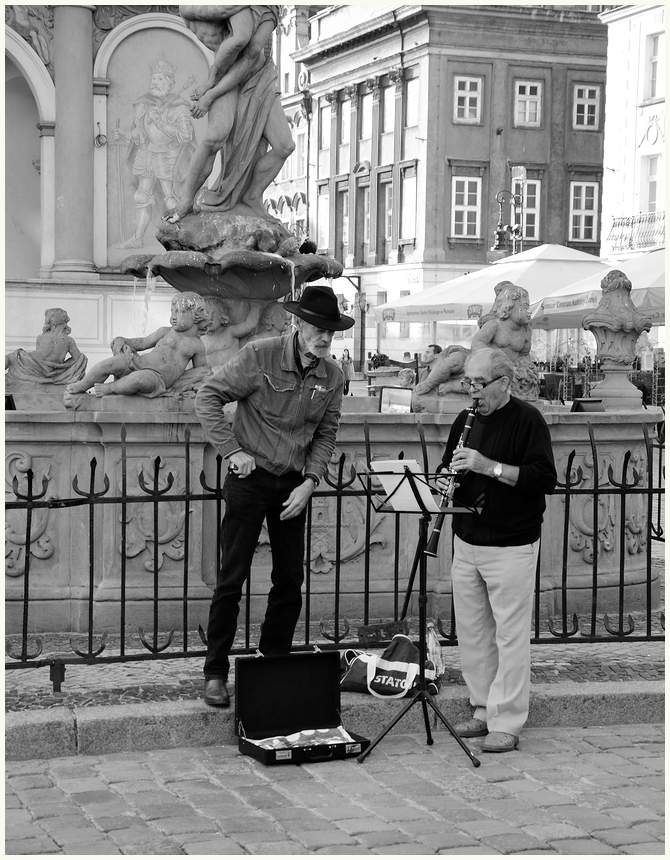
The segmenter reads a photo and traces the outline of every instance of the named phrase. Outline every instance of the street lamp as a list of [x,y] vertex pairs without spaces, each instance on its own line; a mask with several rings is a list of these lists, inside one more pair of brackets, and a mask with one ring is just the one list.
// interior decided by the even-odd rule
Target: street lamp
[[[523,200],[521,194],[515,194],[508,190],[501,190],[495,197],[499,207],[499,216],[495,234],[494,245],[491,250],[496,251],[507,250],[507,235],[512,236],[512,254],[522,251],[523,240],[522,209]],[[513,205],[514,217],[514,225],[503,225],[503,205]]]

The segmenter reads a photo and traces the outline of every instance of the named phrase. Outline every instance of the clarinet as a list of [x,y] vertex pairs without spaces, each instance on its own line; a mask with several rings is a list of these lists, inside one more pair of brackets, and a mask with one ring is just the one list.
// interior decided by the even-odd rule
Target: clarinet
[[[444,512],[437,515],[436,522],[428,543],[424,551],[427,556],[433,557],[437,557],[438,545],[445,516]],[[441,491],[439,503],[441,507],[450,507],[452,503],[456,487],[456,481],[457,473],[451,471],[448,475],[448,481],[447,488]],[[476,400],[468,410],[468,414],[460,438],[456,447],[458,448],[465,447],[471,430],[474,423],[475,417],[478,407],[478,403]]]

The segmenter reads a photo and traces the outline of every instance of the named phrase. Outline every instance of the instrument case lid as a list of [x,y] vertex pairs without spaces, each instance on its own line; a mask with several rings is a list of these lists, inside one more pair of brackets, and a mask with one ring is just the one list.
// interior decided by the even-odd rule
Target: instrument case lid
[[253,739],[287,735],[309,729],[334,728],[340,725],[340,659],[338,651],[297,653],[283,656],[257,657],[240,657],[235,660],[235,730],[237,735]]

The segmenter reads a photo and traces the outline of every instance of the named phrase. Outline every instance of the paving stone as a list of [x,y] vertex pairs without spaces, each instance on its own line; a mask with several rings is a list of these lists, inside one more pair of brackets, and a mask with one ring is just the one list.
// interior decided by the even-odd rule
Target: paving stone
[[169,835],[196,832],[217,832],[218,828],[216,824],[209,819],[204,817],[193,811],[190,816],[179,816],[153,820],[150,824],[163,833]]
[[[615,829],[604,831],[594,831],[592,834],[593,837],[616,847],[632,844],[636,844],[640,842],[642,837],[639,832],[626,828],[615,828]],[[647,841],[651,842],[655,841],[650,835]]]
[[[282,842],[286,841],[287,837],[286,833],[279,831],[275,831],[268,828],[264,830],[250,831],[236,833],[232,832],[224,834],[235,842],[249,849],[248,853],[256,853],[255,846],[260,843],[267,844],[275,842]],[[347,839],[340,833],[340,841],[344,841]],[[331,844],[327,842],[323,844]],[[306,841],[301,839],[300,841]]]
[[30,809],[32,816],[38,821],[45,818],[55,818],[61,816],[72,814],[74,812],[72,805],[63,800],[62,802],[41,804]]
[[9,824],[5,821],[4,835],[6,840],[15,840],[32,838],[39,839],[45,836],[45,832],[38,825],[26,822],[18,824]]
[[529,802],[536,806],[541,807],[568,806],[575,804],[573,798],[566,794],[561,794],[550,789],[542,789],[534,793],[528,795],[523,798]]
[[[384,856],[389,855],[425,855],[425,847],[411,843],[384,846],[383,851]],[[375,850],[374,853],[382,853],[382,851]]]
[[21,790],[41,788],[51,788],[54,784],[50,777],[41,773],[33,773],[9,778],[8,782],[13,790]]
[[458,825],[460,829],[479,839],[491,835],[498,835],[506,833],[519,833],[514,827],[504,822],[497,820],[488,819],[471,822],[462,822]]
[[443,855],[452,855],[456,854],[485,856],[486,855],[500,855],[500,852],[492,848],[488,848],[481,845],[475,846],[468,846],[461,848],[446,849],[438,851],[438,854]]
[[67,800],[67,796],[57,788],[46,788],[42,789],[31,789],[17,792],[17,795],[25,806],[31,809],[35,806],[48,803],[59,803]]
[[617,853],[611,846],[607,844],[594,839],[581,839],[577,840],[561,840],[552,843],[552,846],[564,854],[590,856],[588,855],[610,854]]
[[360,834],[371,832],[383,832],[388,831],[389,826],[388,822],[378,818],[369,817],[365,818],[346,819],[338,820],[337,825],[340,828],[346,833],[353,836],[357,836]]
[[460,846],[473,846],[479,844],[473,839],[464,834],[454,830],[449,832],[435,833],[418,836],[418,841],[422,843],[434,853],[444,849],[452,848]]
[[341,830],[333,830],[325,829],[321,831],[313,831],[301,833],[299,841],[308,848],[315,850],[328,846],[334,846],[351,844],[355,844],[356,840],[352,837],[348,836]]
[[596,830],[614,828],[620,825],[620,821],[617,821],[608,815],[586,808],[578,806],[573,806],[569,807],[558,807],[557,814],[561,818],[569,821],[589,832]]
[[388,829],[383,831],[363,833],[357,835],[356,840],[359,843],[371,849],[375,849],[389,845],[400,844],[405,844],[407,839],[407,835],[398,830],[392,829]]
[[536,838],[541,841],[551,841],[561,839],[587,837],[589,834],[582,829],[573,825],[556,822],[551,824],[537,825],[531,825],[523,828],[524,832]]
[[[273,855],[305,855],[313,853],[299,843],[289,841],[283,842],[258,843],[254,845],[254,854]],[[346,852],[338,852],[341,853],[348,853]]]
[[120,855],[121,853],[117,846],[110,842],[105,840],[100,840],[91,842],[64,844],[61,853],[67,855],[74,855],[85,856],[100,855],[106,856],[113,855]]
[[22,808],[15,809],[10,809],[5,811],[4,821],[5,827],[17,825],[22,826],[32,824],[33,820],[32,816],[27,811]]
[[365,849],[361,850],[360,846],[346,845],[338,845],[320,849],[317,852],[308,852],[320,855],[336,856],[349,855],[356,855],[360,854],[367,855],[376,853]]
[[233,855],[241,855],[246,853],[244,849],[232,840],[223,836],[207,841],[187,842],[182,845],[182,851],[188,855],[218,855],[222,856]]
[[539,850],[549,847],[547,844],[529,835],[519,832],[518,833],[502,834],[498,835],[482,836],[481,842],[505,854],[510,854],[524,850]]
[[64,845],[69,843],[90,842],[94,842],[99,840],[101,835],[100,831],[90,825],[86,826],[76,827],[65,827],[57,829],[52,829],[48,831],[49,837],[53,839],[60,845]]
[[633,824],[631,828],[632,831],[642,833],[647,833],[659,838],[660,839],[664,839],[665,829],[665,824],[664,820],[659,820],[657,821],[649,821]]
[[137,819],[136,815],[128,814],[129,815],[105,816],[95,819],[95,823],[105,832],[116,830],[126,829],[134,823]]
[[137,807],[139,813],[145,820],[150,821],[158,819],[166,819],[173,816],[182,816],[187,815],[192,812],[192,808],[188,804],[174,803],[164,803],[156,805]]
[[638,856],[653,855],[661,855],[665,856],[665,847],[663,843],[659,842],[653,843],[648,842],[631,845],[622,846],[620,850],[624,853]]
[[214,819],[218,824],[221,830],[227,834],[234,832],[255,832],[262,830],[270,824],[267,818],[260,814],[252,814],[250,810],[248,815],[241,815],[229,816],[222,814],[221,816]]
[[6,840],[4,848],[5,856],[22,855],[35,855],[51,853],[59,853],[59,846],[50,838],[45,836],[41,838],[33,838],[13,840]]
[[108,787],[104,781],[98,777],[92,778],[59,778],[57,780],[57,785],[59,789],[69,795],[90,792],[108,791]]
[[621,808],[608,809],[608,814],[621,822],[636,823],[647,821],[651,821],[660,820],[660,816],[646,809],[642,809],[638,807],[629,807]]

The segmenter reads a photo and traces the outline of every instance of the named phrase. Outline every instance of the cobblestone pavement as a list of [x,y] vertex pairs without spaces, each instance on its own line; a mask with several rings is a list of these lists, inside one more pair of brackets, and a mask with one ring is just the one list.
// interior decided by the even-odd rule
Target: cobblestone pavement
[[[437,732],[433,746],[427,746],[424,735],[395,734],[385,737],[367,759],[268,767],[239,754],[232,745],[6,763],[6,854],[130,855],[345,854],[401,855],[466,854],[664,855],[664,728],[661,724],[578,728],[524,729],[519,750],[503,755],[481,754],[481,767],[475,769],[448,732]],[[469,741],[477,755],[481,740]]]

